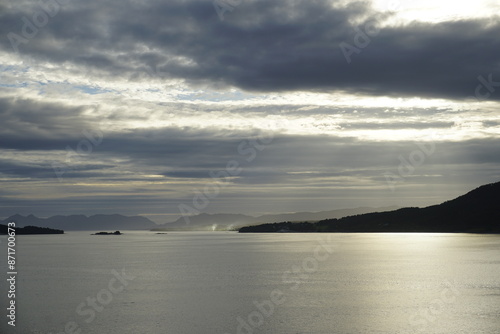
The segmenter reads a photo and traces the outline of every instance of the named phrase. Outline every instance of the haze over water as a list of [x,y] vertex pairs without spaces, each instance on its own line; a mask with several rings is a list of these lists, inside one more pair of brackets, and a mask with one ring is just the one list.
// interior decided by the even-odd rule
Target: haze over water
[[[68,322],[74,321],[82,333],[190,333],[393,333],[498,333],[500,318],[500,237],[492,235],[442,234],[240,234],[229,232],[156,234],[149,232],[127,232],[122,236],[92,236],[87,232],[72,232],[64,235],[18,236],[18,316],[16,330],[7,327],[5,319],[1,323],[2,333],[61,333]],[[87,297],[98,298],[107,303],[91,318],[92,308],[86,304]],[[117,271],[128,276],[123,291],[116,292],[122,285],[117,279],[113,281],[113,293],[106,292]],[[273,290],[280,303],[269,306]],[[5,280],[1,281],[0,290],[6,291]],[[2,256],[0,262],[2,269],[7,266]],[[0,245],[7,246],[2,235]],[[82,303],[80,314],[75,310]],[[2,296],[2,308],[7,299]]]

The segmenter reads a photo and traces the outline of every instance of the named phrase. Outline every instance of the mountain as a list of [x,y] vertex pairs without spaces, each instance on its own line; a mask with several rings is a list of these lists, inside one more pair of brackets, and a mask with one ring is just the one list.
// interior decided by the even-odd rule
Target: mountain
[[338,219],[334,218],[320,221],[314,224],[305,224],[298,225],[287,222],[254,226],[248,226],[240,229],[239,232],[272,232],[285,231],[308,232],[451,232],[474,233],[500,233],[500,182],[484,185],[457,198],[440,204],[422,208],[406,208],[385,212],[380,212],[349,216]]
[[381,208],[375,209],[373,208],[364,207],[360,208],[335,210],[319,212],[306,212],[266,215],[256,217],[240,214],[208,214],[204,213],[189,217],[189,224],[181,217],[174,222],[161,225],[155,223],[147,218],[140,216],[125,216],[117,214],[109,215],[100,214],[91,216],[79,215],[74,215],[64,216],[58,215],[47,218],[40,218],[33,215],[24,216],[17,214],[10,217],[0,222],[0,224],[6,224],[12,221],[16,222],[16,227],[32,226],[45,227],[68,231],[83,230],[87,231],[106,230],[176,230],[180,231],[197,230],[232,230],[247,225],[260,224],[266,222],[287,220],[296,221],[308,220],[309,221],[316,221],[327,218],[339,218],[344,216],[376,211],[383,211],[393,209],[395,207]]
[[367,207],[363,207],[351,209],[344,209],[316,212],[304,212],[277,214],[269,214],[256,217],[240,214],[209,214],[203,213],[198,215],[190,216],[188,220],[181,217],[174,222],[159,225],[153,230],[166,230],[170,231],[175,230],[230,230],[239,228],[246,225],[250,225],[261,224],[266,222],[285,221],[317,221],[329,218],[338,218],[346,216],[377,211],[384,211],[393,210],[398,207],[391,207],[373,208]]
[[171,223],[165,223],[154,228],[155,231],[167,231],[210,230],[231,230],[235,228],[254,223],[257,218],[241,214],[209,214],[204,213],[192,216],[191,216],[186,220],[182,217]]
[[147,218],[139,216],[125,216],[117,214],[109,215],[94,215],[89,217],[82,215],[59,216],[55,216],[48,218],[39,218],[33,215],[25,216],[16,214],[4,220],[2,223],[6,224],[9,222],[16,222],[16,227],[22,227],[31,225],[39,227],[46,227],[54,229],[59,229],[68,231],[75,230],[86,230],[90,231],[95,230],[147,230],[159,226]]

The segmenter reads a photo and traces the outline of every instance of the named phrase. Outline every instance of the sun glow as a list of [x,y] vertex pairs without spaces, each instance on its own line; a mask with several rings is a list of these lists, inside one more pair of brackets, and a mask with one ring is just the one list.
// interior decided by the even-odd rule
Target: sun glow
[[488,0],[466,1],[436,0],[422,0],[418,1],[402,0],[372,0],[374,10],[384,13],[389,12],[393,14],[393,18],[389,22],[393,24],[405,24],[413,21],[428,22],[438,22],[485,17],[489,17],[500,12],[500,4],[498,1]]

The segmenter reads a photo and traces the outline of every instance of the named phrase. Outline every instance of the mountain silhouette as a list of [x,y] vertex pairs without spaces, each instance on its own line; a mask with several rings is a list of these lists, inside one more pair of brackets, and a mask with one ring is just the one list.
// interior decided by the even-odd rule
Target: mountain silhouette
[[396,209],[396,206],[375,208],[369,207],[363,207],[348,209],[339,209],[327,211],[313,212],[301,212],[274,214],[267,214],[256,217],[240,214],[211,214],[203,213],[185,218],[181,217],[174,222],[162,224],[154,228],[155,231],[169,231],[182,230],[186,231],[193,230],[231,230],[238,229],[244,226],[251,225],[256,225],[268,222],[279,221],[292,221],[296,222],[303,221],[319,221],[328,218],[340,218],[349,215],[360,214],[377,211],[387,211]]
[[17,227],[22,227],[30,225],[40,227],[46,227],[54,229],[59,229],[68,231],[73,230],[84,230],[88,231],[105,229],[114,230],[147,230],[159,226],[147,218],[140,216],[125,216],[117,214],[108,215],[100,214],[87,217],[85,215],[55,216],[47,218],[39,218],[33,215],[25,216],[17,214],[4,220],[2,224],[6,224],[9,222],[15,222]]
[[316,223],[309,223],[295,224],[288,222],[243,227],[238,232],[353,232],[442,232],[483,233],[500,233],[500,182],[484,185],[457,198],[440,204],[422,208],[411,207],[385,212],[378,212],[323,220]]

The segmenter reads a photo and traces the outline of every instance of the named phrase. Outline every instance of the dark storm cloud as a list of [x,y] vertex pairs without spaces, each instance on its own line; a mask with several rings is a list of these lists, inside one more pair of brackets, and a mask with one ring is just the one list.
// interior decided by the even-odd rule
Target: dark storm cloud
[[[156,76],[167,78],[182,78],[191,83],[233,85],[247,90],[264,91],[297,90],[341,91],[379,95],[439,97],[459,99],[472,96],[479,83],[478,76],[486,78],[492,73],[494,82],[500,81],[499,55],[500,41],[500,23],[494,19],[480,19],[437,23],[413,23],[403,26],[382,28],[359,53],[352,55],[352,63],[348,64],[339,46],[343,42],[355,45],[356,25],[363,30],[367,22],[376,24],[389,14],[375,13],[366,2],[353,3],[343,8],[334,7],[327,0],[267,1],[245,1],[232,12],[226,13],[224,21],[219,20],[211,1],[147,1],[143,2],[109,1],[68,2],[29,42],[19,44],[19,51],[36,59],[79,64],[113,78],[118,76],[135,80],[148,79],[147,71],[157,71]],[[30,18],[36,10],[36,5],[24,6],[25,2],[20,1],[0,11],[0,31],[21,34],[23,16]],[[2,38],[3,50],[13,50],[8,39]],[[493,92],[487,98],[500,100],[500,93]],[[483,87],[482,94],[491,93]]]

